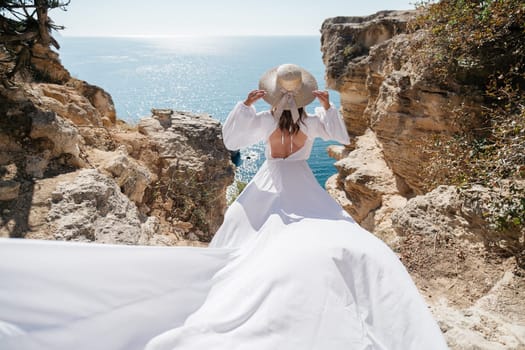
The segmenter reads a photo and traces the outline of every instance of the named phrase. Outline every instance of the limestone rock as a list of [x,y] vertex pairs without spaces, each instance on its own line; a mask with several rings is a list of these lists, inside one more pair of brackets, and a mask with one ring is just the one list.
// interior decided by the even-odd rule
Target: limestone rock
[[[415,234],[428,235],[435,235],[444,232],[460,236],[467,236],[474,240],[476,240],[476,236],[471,234],[469,230],[469,223],[461,212],[462,203],[458,189],[453,186],[440,186],[425,195],[417,196],[409,200],[406,206],[395,211],[392,215],[392,220],[393,226],[397,233],[401,235]],[[481,238],[477,238],[478,243]]]
[[132,154],[147,165],[151,172],[158,175],[158,183],[149,194],[149,198],[145,204],[152,209],[152,213],[164,213],[166,220],[175,218],[182,221],[190,222],[198,229],[202,231],[201,240],[208,240],[222,223],[226,206],[226,189],[233,180],[234,172],[229,153],[223,144],[220,123],[209,116],[180,112],[153,110],[154,115],[140,119],[138,130],[147,140],[138,151],[132,143],[130,146]]
[[8,164],[12,161],[13,155],[22,153],[22,149],[8,138],[4,135],[0,135],[0,165],[4,165]]
[[97,86],[89,84],[84,81],[73,79],[68,82],[67,84],[75,88],[75,90],[79,91],[81,95],[85,97],[97,111],[100,115],[101,120],[105,127],[109,127],[116,123],[116,112],[113,101],[111,95],[101,88]]
[[49,212],[52,204],[51,198],[56,189],[59,184],[73,182],[81,170],[74,171],[40,179],[34,179],[33,184],[25,184],[29,205],[24,205],[24,195],[20,196],[19,201],[18,210],[11,216],[19,223],[26,222],[28,227],[22,233],[21,231],[19,236],[30,239],[44,239],[53,240],[57,238],[54,235],[54,228],[48,219]]
[[[394,230],[401,236],[417,234],[424,235],[450,234],[475,243],[482,243],[488,247],[496,246],[507,251],[519,259],[525,246],[521,239],[522,233],[517,232],[513,234],[510,230],[500,232],[488,218],[491,208],[491,203],[504,203],[505,199],[512,196],[508,192],[508,183],[502,182],[502,188],[488,188],[479,185],[475,185],[469,188],[460,189],[454,186],[440,186],[425,195],[417,196],[409,200],[405,206],[394,211],[391,218]],[[513,182],[513,186],[520,189],[521,193],[525,193],[525,184],[518,182]]]
[[100,114],[87,98],[80,94],[74,87],[66,85],[50,84],[38,83],[31,84],[31,94],[35,102],[43,108],[55,112],[63,118],[69,119],[74,125],[81,126],[101,126],[101,118]]
[[[453,186],[440,186],[431,192],[410,199],[404,207],[396,209],[391,216],[392,224],[398,234],[405,238],[399,253],[402,259],[412,273],[419,287],[436,297],[430,300],[434,314],[439,321],[452,349],[519,349],[525,345],[525,304],[519,290],[525,283],[525,277],[514,274],[515,266],[514,261],[498,262],[501,248],[507,250],[509,254],[517,254],[524,249],[517,236],[513,240],[511,235],[498,232],[486,219],[489,201],[502,201],[503,189],[490,189],[480,186],[460,190]],[[427,243],[415,245],[413,241],[421,241]]]
[[32,122],[30,136],[36,142],[46,146],[47,149],[36,155],[32,155],[27,158],[26,167],[26,172],[31,175],[38,178],[42,177],[51,159],[56,159],[63,158],[63,162],[79,168],[84,162],[80,157],[80,146],[81,138],[76,128],[71,123],[52,112],[38,112],[30,115]]
[[355,139],[354,139],[352,140],[351,141],[351,145],[344,146],[342,145],[332,145],[327,148],[328,155],[332,158],[337,159],[335,160],[340,160],[344,158],[348,155],[351,150],[355,148]]
[[151,185],[154,178],[153,174],[144,166],[140,164],[135,160],[123,152],[118,152],[105,164],[104,168],[111,173],[116,180],[122,191],[129,199],[139,206],[143,204],[145,190]]
[[35,71],[40,75],[39,80],[50,81],[54,83],[66,83],[71,77],[68,71],[61,64],[58,54],[47,47],[39,43],[35,43],[32,47],[31,63]]
[[51,154],[50,150],[44,150],[41,154],[27,155],[26,160],[25,172],[34,178],[44,178],[44,172],[47,170],[50,158],[51,158]]
[[0,201],[7,201],[12,200],[17,198],[20,188],[20,183],[17,182],[12,180],[0,180]]
[[[31,87],[33,96],[38,100],[34,102],[42,102],[63,117],[69,119],[77,125],[85,125],[87,120],[92,125],[97,125],[100,121],[106,120],[109,127],[116,122],[116,115],[114,105],[111,96],[101,88],[71,77],[68,71],[61,64],[58,54],[49,48],[37,43],[32,48],[32,55],[31,62],[35,71],[40,75],[36,80],[39,83],[34,83]],[[47,100],[38,101],[39,98],[43,98]],[[60,109],[62,113],[57,110]]]
[[[233,166],[222,142],[220,124],[208,116],[154,109],[150,119],[161,126],[156,130],[149,130],[145,126],[140,134],[137,128],[117,119],[111,96],[102,89],[72,77],[61,64],[57,53],[36,44],[32,61],[35,75],[29,76],[16,75],[12,84],[0,84],[0,179],[3,185],[0,191],[0,209],[0,236],[51,239],[82,239],[140,244],[206,244],[188,240],[208,241],[222,222],[226,204],[226,189],[233,179]],[[95,214],[88,210],[89,204],[77,207],[79,213],[74,213],[74,206],[67,207],[70,212],[61,219],[44,220],[50,211],[56,213],[48,201],[58,182],[71,182],[81,168],[95,169],[116,181],[117,188],[138,207],[142,230],[136,222],[130,224],[130,235],[123,234],[127,226],[117,226],[117,237],[111,237],[112,220],[98,221],[97,225],[88,225],[88,233],[82,233],[80,222]],[[0,52],[0,56],[4,58],[0,64],[0,70],[11,69],[14,63],[9,61],[9,57]],[[55,237],[55,226],[60,228]]]
[[351,135],[361,135],[369,125],[369,121],[363,113],[369,99],[368,83],[372,83],[367,64],[368,53],[372,47],[385,41],[397,34],[405,31],[407,21],[411,14],[410,12],[383,11],[369,17],[340,17],[330,18],[324,21],[321,28],[321,48],[326,69],[326,81],[328,86],[340,92],[341,102],[345,118]]
[[110,150],[115,148],[111,135],[107,128],[111,128],[115,122],[115,111],[111,98],[104,90],[81,81],[71,79],[66,85],[62,85],[46,83],[33,83],[28,90],[29,95],[34,104],[44,111],[54,112],[60,117],[69,121],[77,128],[86,145],[103,149]]
[[113,243],[136,244],[148,241],[152,231],[150,227],[152,224],[147,222],[146,218],[141,216],[137,208],[121,191],[114,181],[95,170],[90,169],[81,171],[73,182],[60,184],[52,194],[52,202],[48,217],[49,224],[55,227],[54,234],[55,239],[85,241],[95,241],[103,243]]
[[73,168],[82,166],[81,151],[82,139],[76,127],[70,122],[53,112],[35,105],[25,90],[0,90],[0,112],[3,116],[0,125],[0,166],[11,164],[15,164],[18,169],[18,177],[27,177],[42,178],[46,171],[53,173],[60,172],[67,168]]
[[[331,192],[341,191],[337,198],[347,197],[353,204],[340,202],[357,221],[373,231],[381,225],[387,231],[391,231],[384,222],[389,220],[389,213],[403,204],[403,197],[407,199],[424,192],[427,179],[423,178],[422,166],[427,160],[424,145],[436,135],[454,133],[456,126],[450,119],[453,110],[459,108],[475,117],[479,108],[476,96],[470,96],[456,88],[440,86],[428,72],[428,68],[412,58],[414,49],[425,37],[423,32],[407,33],[407,23],[415,11],[384,11],[368,17],[339,17],[328,19],[322,25],[322,41],[323,60],[327,68],[327,84],[340,92],[343,116],[350,134],[356,136],[356,143],[362,138],[370,139],[372,134],[377,146],[368,149],[361,147],[350,147],[336,155],[338,161],[341,181],[331,182]],[[381,171],[373,171],[369,158],[377,159],[376,164],[381,163]],[[384,211],[383,220],[375,216],[379,211]],[[377,189],[386,185],[389,190]],[[395,207],[383,206],[388,203]]]
[[363,135],[369,127],[375,132],[383,151],[385,161],[396,177],[408,191],[416,194],[423,193],[425,180],[421,178],[421,166],[427,158],[421,146],[433,135],[456,132],[455,126],[450,119],[453,110],[459,108],[475,117],[479,109],[479,99],[463,92],[456,88],[440,86],[427,71],[428,67],[413,59],[413,51],[418,42],[426,40],[422,32],[406,34],[407,22],[414,13],[410,11],[385,11],[366,17],[338,17],[326,20],[322,27],[322,43],[323,59],[327,68],[327,84],[340,92],[343,115],[351,135]]
[[[380,234],[376,226],[380,226],[386,214],[403,205],[407,202],[399,193],[394,175],[383,159],[381,147],[374,133],[369,129],[364,135],[357,137],[354,141],[353,150],[339,148],[340,154],[335,156],[340,159],[335,163],[339,173],[329,180],[326,185],[327,190],[343,207],[357,221],[366,228],[385,238],[392,239],[392,229],[385,227]],[[335,155],[335,147],[331,152]]]
[[80,140],[77,129],[69,122],[58,116],[53,112],[43,112],[41,113],[36,113],[31,115],[32,125],[30,137],[36,140],[36,139],[47,138],[52,142],[53,146],[52,150],[54,154],[68,153],[78,158],[79,152],[79,147],[78,145]]
[[523,301],[524,278],[515,275],[510,271],[506,271],[503,276],[486,295],[478,300],[474,305],[462,309],[458,309],[450,305],[443,298],[432,305],[432,312],[436,317],[451,349],[465,350],[469,349],[490,350],[521,350],[525,345],[525,304],[516,301],[521,297]]
[[382,200],[382,196],[386,193],[396,193],[395,183],[390,180],[394,177],[381,156],[381,149],[375,137],[375,134],[370,131],[356,140],[356,148],[345,158],[338,160],[335,164],[338,171],[341,184],[347,194],[351,204],[345,208],[357,221],[361,221],[372,211],[380,207]]

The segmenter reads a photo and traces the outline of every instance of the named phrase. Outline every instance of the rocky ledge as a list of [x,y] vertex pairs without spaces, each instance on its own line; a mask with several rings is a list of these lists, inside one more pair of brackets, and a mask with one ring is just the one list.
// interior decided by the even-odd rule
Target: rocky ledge
[[397,252],[431,307],[452,349],[523,349],[525,345],[525,298],[523,294],[525,281],[522,271],[517,269],[513,259],[490,248],[497,233],[486,220],[484,201],[499,201],[501,193],[479,186],[460,193],[458,188],[444,185],[426,194],[429,182],[423,175],[422,166],[428,159],[422,145],[437,134],[451,134],[457,131],[449,116],[459,108],[475,120],[480,108],[480,96],[468,93],[469,88],[456,86],[443,86],[435,80],[425,63],[415,59],[414,50],[426,38],[423,31],[407,33],[407,25],[414,11],[384,11],[368,17],[339,17],[327,19],[322,26],[322,48],[328,87],[340,92],[343,116],[353,140],[349,147],[335,146],[328,151],[336,160],[337,174],[330,178],[326,185],[328,191],[359,223],[383,239]]
[[40,81],[19,77],[9,86],[0,86],[0,236],[101,242],[106,243],[175,245],[180,244],[205,245],[222,222],[226,205],[226,189],[233,181],[234,167],[223,144],[220,123],[207,115],[152,109],[152,115],[141,119],[138,126],[131,126],[117,119],[111,96],[102,89],[71,77],[61,65],[56,54],[42,49],[40,57],[48,58],[34,63],[34,69],[46,71],[47,81]]

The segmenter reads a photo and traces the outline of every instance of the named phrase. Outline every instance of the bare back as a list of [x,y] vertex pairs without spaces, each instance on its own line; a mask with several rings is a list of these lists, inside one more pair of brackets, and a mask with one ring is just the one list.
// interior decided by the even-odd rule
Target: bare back
[[300,130],[295,134],[290,134],[287,130],[283,131],[278,128],[270,135],[268,140],[270,148],[272,158],[286,158],[298,151],[303,147],[307,139],[307,135]]

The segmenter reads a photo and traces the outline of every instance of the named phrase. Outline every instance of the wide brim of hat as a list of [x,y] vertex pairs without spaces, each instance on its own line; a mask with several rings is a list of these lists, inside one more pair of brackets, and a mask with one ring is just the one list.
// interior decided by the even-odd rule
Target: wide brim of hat
[[[274,67],[263,74],[259,81],[259,89],[267,91],[263,98],[263,100],[273,106],[281,99],[283,94],[277,85],[277,71],[278,67]],[[319,89],[314,76],[303,68],[299,67],[302,77],[302,85],[301,87],[295,96],[295,101],[298,108],[303,107],[311,103],[316,98],[311,92]]]

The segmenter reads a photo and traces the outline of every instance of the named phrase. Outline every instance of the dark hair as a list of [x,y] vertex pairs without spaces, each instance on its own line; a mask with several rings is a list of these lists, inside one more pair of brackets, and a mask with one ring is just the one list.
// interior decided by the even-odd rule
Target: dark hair
[[300,123],[304,123],[303,118],[304,120],[305,115],[304,108],[302,107],[298,109],[299,115],[300,116],[296,124],[293,121],[292,114],[290,110],[283,110],[282,114],[279,120],[278,125],[279,129],[283,131],[286,130],[290,132],[292,134],[297,134],[297,133],[300,129]]

